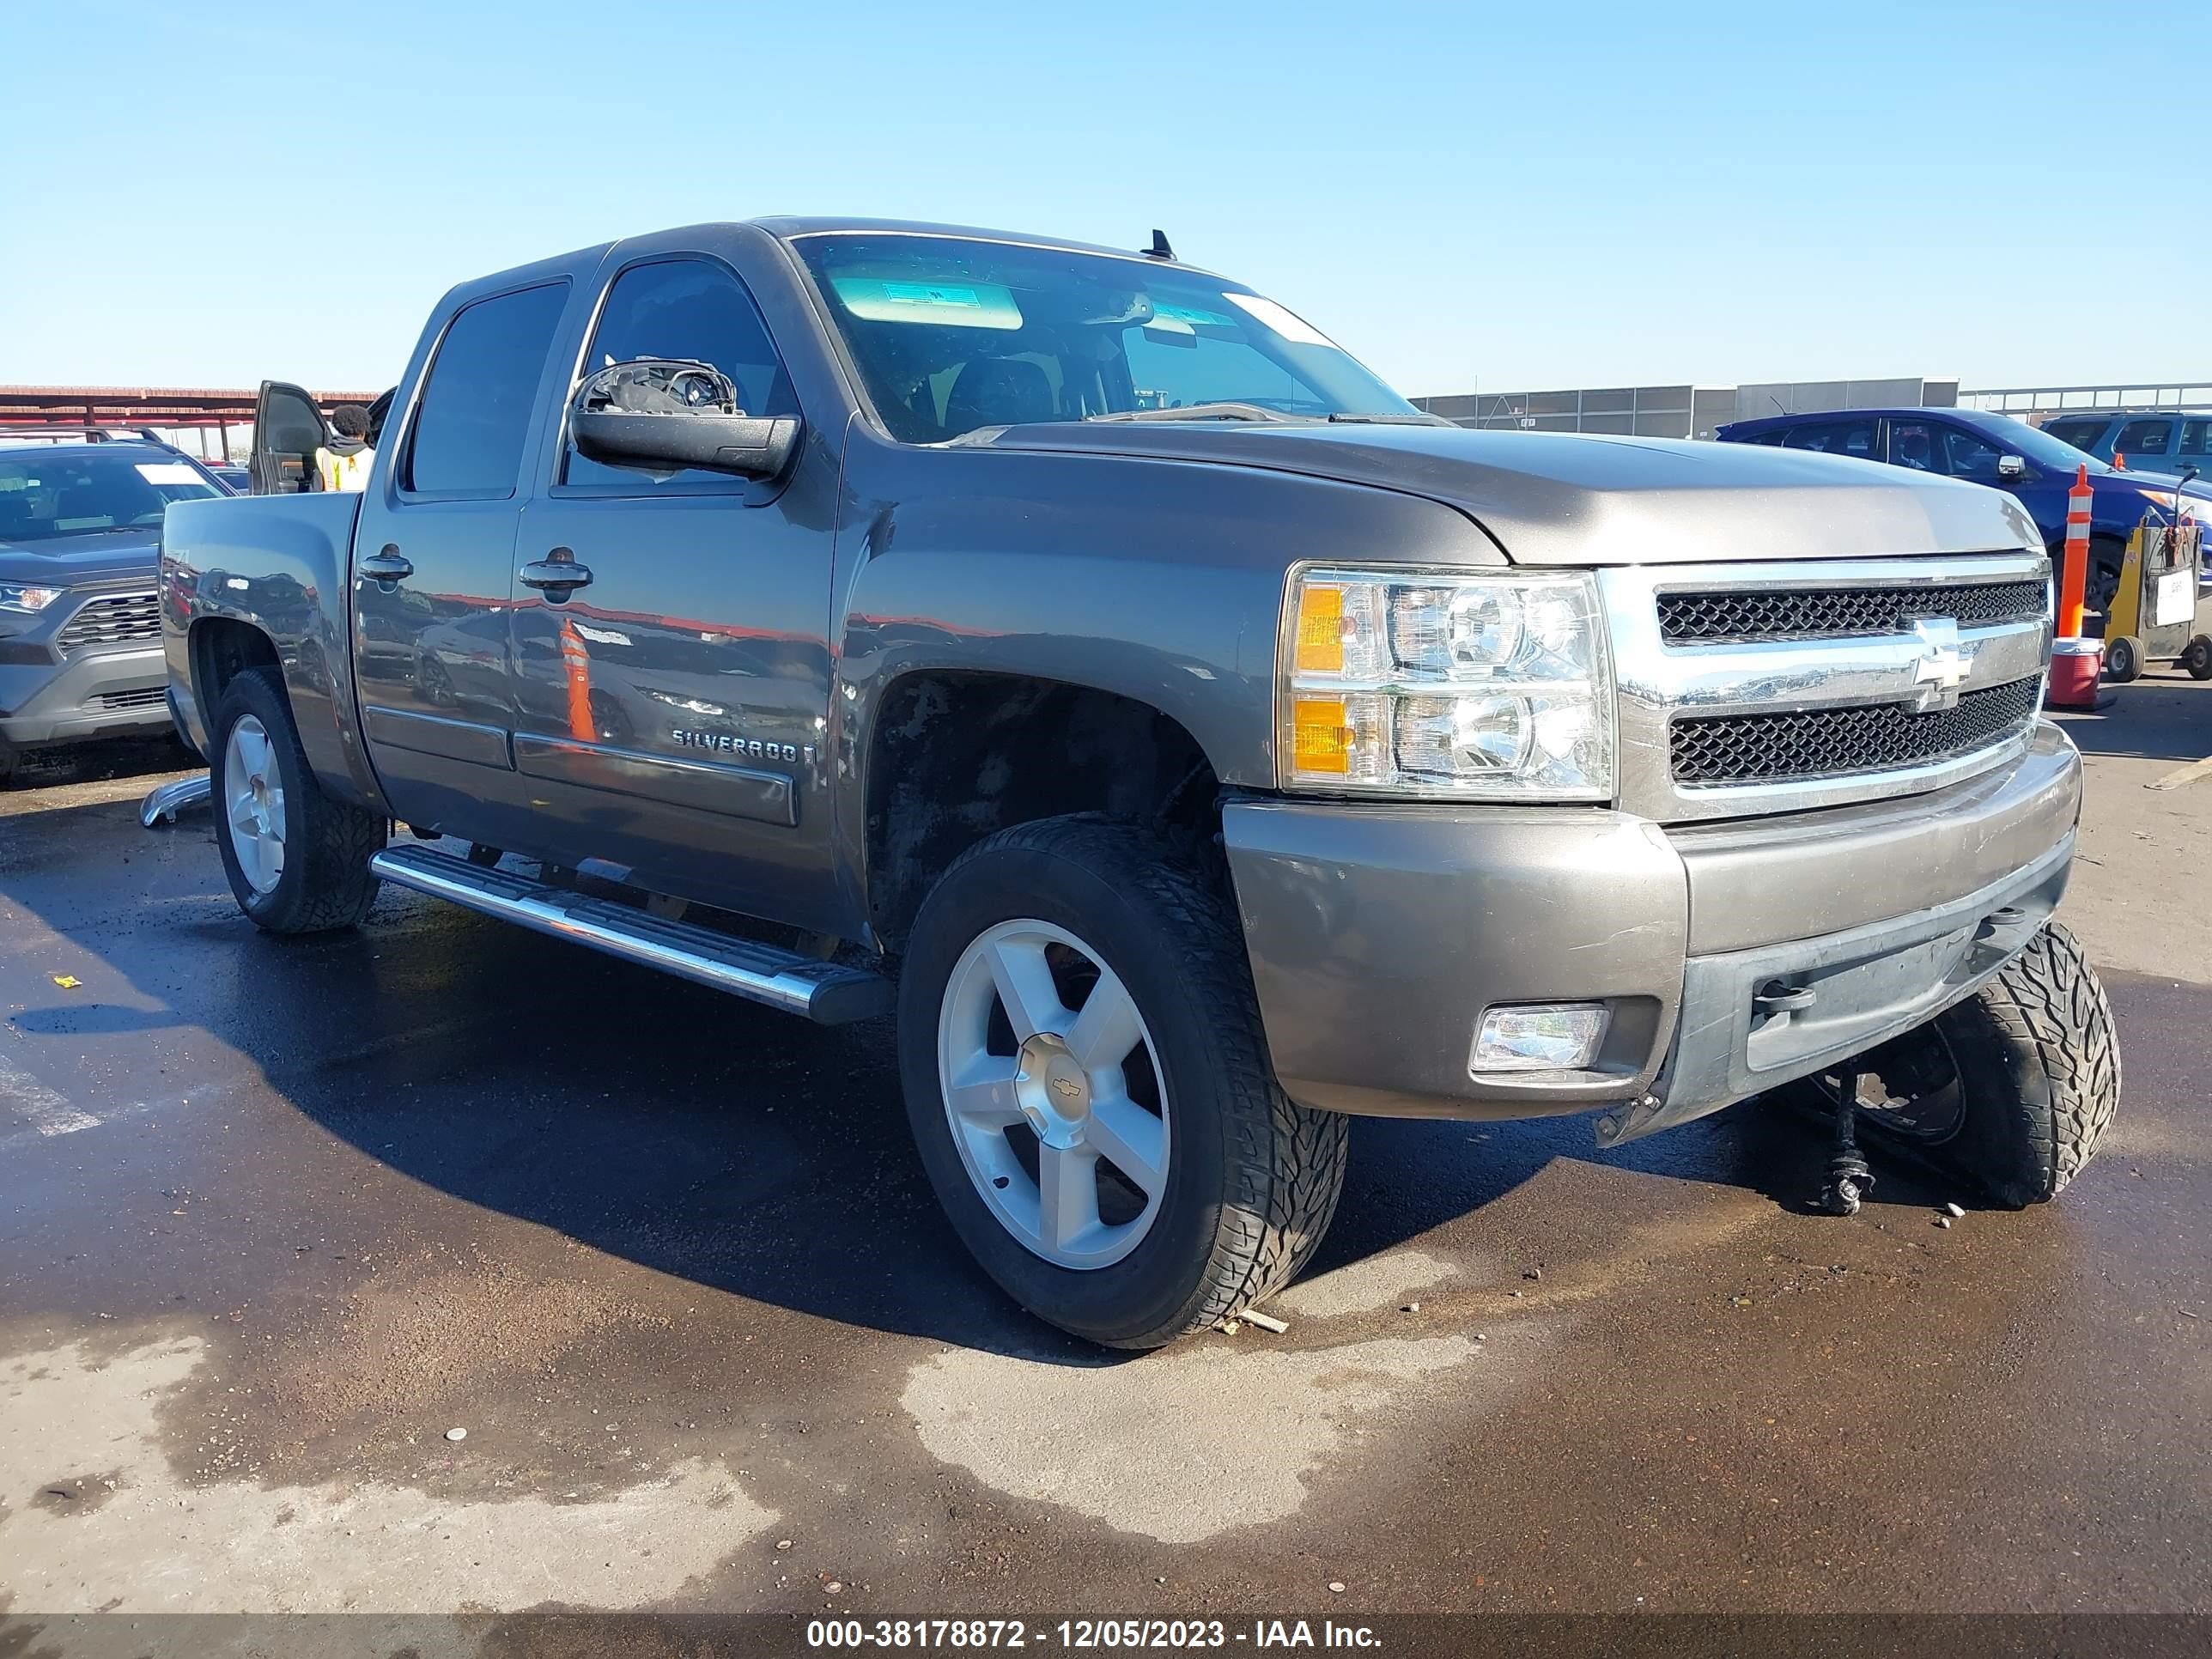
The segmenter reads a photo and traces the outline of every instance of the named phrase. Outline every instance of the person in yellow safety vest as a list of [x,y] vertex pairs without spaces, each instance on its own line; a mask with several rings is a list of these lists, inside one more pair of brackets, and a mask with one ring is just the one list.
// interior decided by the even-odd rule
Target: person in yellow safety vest
[[330,423],[336,434],[327,445],[316,449],[316,461],[322,490],[360,492],[365,489],[374,453],[366,441],[369,425],[368,411],[360,404],[340,404],[331,412]]

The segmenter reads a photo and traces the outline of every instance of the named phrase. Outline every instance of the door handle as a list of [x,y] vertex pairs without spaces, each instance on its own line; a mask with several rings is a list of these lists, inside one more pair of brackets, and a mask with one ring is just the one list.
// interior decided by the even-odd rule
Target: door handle
[[593,577],[591,569],[576,562],[573,550],[565,547],[556,547],[550,550],[545,559],[523,565],[518,575],[524,585],[550,592],[555,599],[563,599],[574,589],[590,584]]
[[361,575],[382,582],[392,582],[410,576],[414,568],[410,562],[402,556],[396,544],[387,544],[375,554],[359,560],[357,570]]

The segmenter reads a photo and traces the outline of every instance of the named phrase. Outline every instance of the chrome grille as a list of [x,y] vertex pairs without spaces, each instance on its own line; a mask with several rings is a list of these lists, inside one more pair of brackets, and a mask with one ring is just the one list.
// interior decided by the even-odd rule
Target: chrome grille
[[1679,720],[1671,727],[1670,758],[1674,780],[1684,784],[1741,783],[1820,779],[1912,766],[1967,753],[2024,731],[2039,702],[2040,678],[2037,677],[1965,693],[1954,708],[1917,714],[1901,703],[1878,703],[1768,714]]
[[61,631],[56,641],[64,653],[122,643],[155,641],[160,638],[160,609],[157,593],[150,591],[99,596],[84,602]]
[[1598,572],[1617,697],[1620,807],[1662,823],[1795,811],[1936,789],[2002,764],[2027,743],[2051,647],[2050,560],[2038,550],[1977,554],[1609,567]]
[[1916,618],[1948,616],[1964,627],[2040,618],[2049,604],[2047,585],[2039,580],[1895,587],[1784,588],[1765,590],[1665,592],[1656,599],[1661,635],[1668,645],[1742,642],[1824,637],[1890,635],[1905,631]]

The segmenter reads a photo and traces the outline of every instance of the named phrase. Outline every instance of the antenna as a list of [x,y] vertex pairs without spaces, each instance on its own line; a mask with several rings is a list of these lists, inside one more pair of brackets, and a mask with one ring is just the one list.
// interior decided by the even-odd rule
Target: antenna
[[1162,229],[1156,228],[1152,231],[1152,244],[1144,251],[1146,257],[1168,261],[1175,261],[1176,256]]

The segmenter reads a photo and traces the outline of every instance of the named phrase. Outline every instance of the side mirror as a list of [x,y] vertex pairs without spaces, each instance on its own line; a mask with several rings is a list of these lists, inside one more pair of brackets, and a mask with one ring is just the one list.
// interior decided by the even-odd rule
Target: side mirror
[[2008,482],[2017,482],[2026,478],[2028,472],[2027,463],[2023,456],[2014,453],[2000,455],[1996,464],[1996,475],[1999,479]]
[[765,481],[781,476],[795,452],[802,424],[798,416],[753,416],[738,408],[735,387],[726,375],[707,363],[682,360],[640,359],[598,370],[583,380],[570,400],[568,431],[579,452],[594,461],[665,474],[693,467]]

